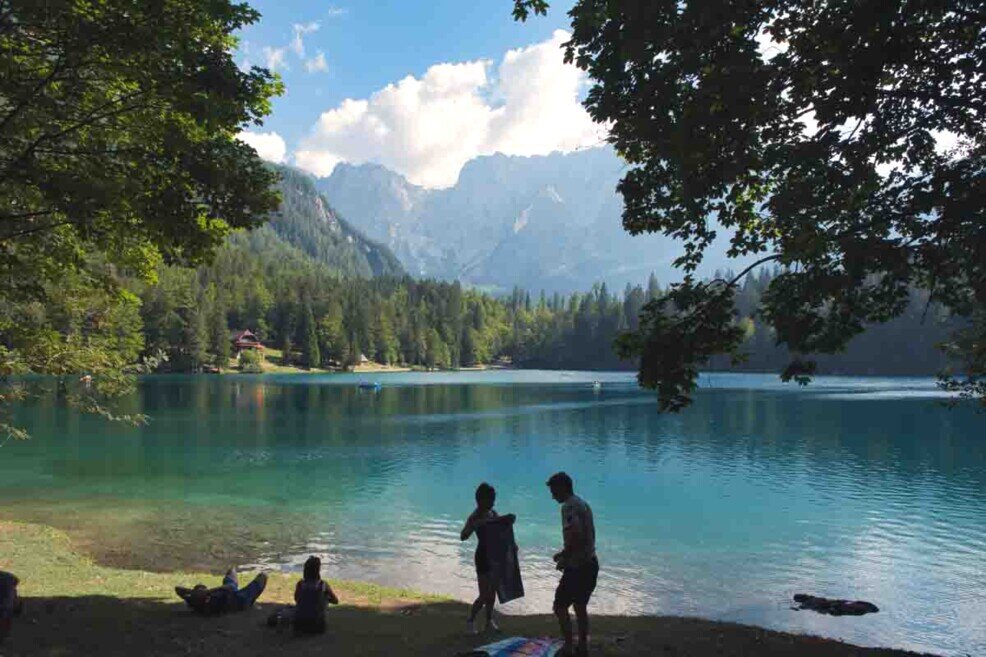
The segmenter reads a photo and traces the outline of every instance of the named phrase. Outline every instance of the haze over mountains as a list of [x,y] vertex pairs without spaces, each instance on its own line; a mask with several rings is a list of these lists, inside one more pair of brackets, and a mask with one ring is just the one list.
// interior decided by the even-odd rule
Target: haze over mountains
[[[486,289],[503,290],[517,286],[531,290],[567,292],[587,289],[599,281],[619,290],[627,283],[643,283],[652,271],[664,282],[681,277],[671,266],[681,247],[667,237],[652,235],[632,237],[621,226],[622,199],[614,190],[626,166],[609,146],[564,154],[528,157],[497,155],[476,158],[465,165],[456,184],[448,189],[428,189],[411,184],[404,177],[378,164],[338,164],[331,175],[315,183],[339,214],[371,238],[389,247],[410,275],[460,281]],[[727,265],[723,259],[707,263],[708,270]]]

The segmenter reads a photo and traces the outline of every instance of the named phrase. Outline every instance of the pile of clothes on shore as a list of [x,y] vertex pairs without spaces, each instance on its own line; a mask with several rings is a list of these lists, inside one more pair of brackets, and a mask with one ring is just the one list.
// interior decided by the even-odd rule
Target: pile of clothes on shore
[[860,616],[869,613],[875,613],[879,611],[878,607],[870,602],[860,601],[852,601],[840,599],[832,599],[804,594],[797,594],[792,597],[799,606],[795,610],[811,610],[823,614],[835,616],[851,615]]

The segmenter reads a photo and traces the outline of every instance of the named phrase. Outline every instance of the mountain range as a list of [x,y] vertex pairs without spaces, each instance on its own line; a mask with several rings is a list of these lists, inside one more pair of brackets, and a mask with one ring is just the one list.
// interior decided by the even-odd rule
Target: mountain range
[[[671,263],[682,250],[672,239],[659,235],[630,236],[621,225],[622,200],[615,188],[626,166],[609,146],[565,154],[525,157],[498,154],[476,158],[465,164],[455,185],[445,189],[428,189],[412,184],[401,175],[378,164],[338,164],[330,176],[316,180],[316,186],[340,214],[371,239],[389,248],[412,276],[454,280],[492,291],[508,290],[514,287],[552,292],[584,291],[599,281],[620,290],[626,283],[643,283],[652,272],[665,282],[679,278]],[[707,262],[707,271],[732,264],[721,258]]]

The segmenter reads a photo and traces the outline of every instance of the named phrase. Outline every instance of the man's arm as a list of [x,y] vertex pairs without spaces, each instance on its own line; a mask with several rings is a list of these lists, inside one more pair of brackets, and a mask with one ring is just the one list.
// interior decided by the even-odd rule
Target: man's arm
[[564,545],[563,550],[554,556],[554,560],[562,568],[566,559],[574,552],[578,551],[584,545],[584,532],[577,514],[573,511],[563,512],[563,541]]

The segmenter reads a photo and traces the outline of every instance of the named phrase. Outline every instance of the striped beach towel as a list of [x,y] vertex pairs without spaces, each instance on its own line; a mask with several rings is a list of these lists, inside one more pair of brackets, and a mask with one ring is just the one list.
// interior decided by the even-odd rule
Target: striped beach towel
[[560,640],[545,638],[537,638],[531,639],[520,637],[513,637],[490,644],[482,646],[465,653],[461,653],[459,657],[554,657],[563,644]]

